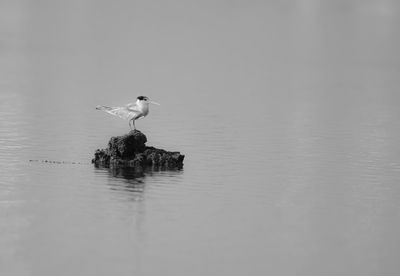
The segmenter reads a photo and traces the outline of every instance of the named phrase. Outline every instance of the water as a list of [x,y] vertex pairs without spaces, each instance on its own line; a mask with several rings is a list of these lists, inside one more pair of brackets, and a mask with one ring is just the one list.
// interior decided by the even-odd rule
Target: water
[[[400,140],[400,53],[400,4],[395,1],[171,1],[12,1],[2,0],[0,8],[0,275],[352,275],[397,275],[399,270],[400,233],[400,152],[398,144]],[[148,171],[143,174],[94,168],[90,162],[95,149],[105,147],[110,136],[127,133],[128,123],[95,110],[97,104],[118,105],[130,102],[143,93],[163,105],[151,107],[150,116],[137,122],[137,127],[148,136],[148,145],[180,151],[187,156],[182,171]],[[66,161],[63,165],[28,161],[32,159]]]

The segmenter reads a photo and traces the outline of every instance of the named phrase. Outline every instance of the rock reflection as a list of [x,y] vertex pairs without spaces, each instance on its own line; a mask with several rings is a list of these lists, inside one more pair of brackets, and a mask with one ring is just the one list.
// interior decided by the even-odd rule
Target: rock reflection
[[[95,166],[95,170],[100,173],[105,174],[108,180],[107,184],[112,191],[122,192],[126,195],[128,195],[130,200],[137,201],[144,200],[144,194],[147,186],[152,183],[162,182],[166,182],[166,178],[170,179],[171,177],[175,177],[183,173],[183,169],[170,169],[154,167],[143,169],[139,168],[107,168],[99,166]],[[129,191],[129,194],[125,193]]]
[[133,180],[142,182],[141,177],[142,179],[145,175],[145,171],[143,169],[131,168],[109,168],[110,175],[111,175],[116,178],[122,178],[126,180]]

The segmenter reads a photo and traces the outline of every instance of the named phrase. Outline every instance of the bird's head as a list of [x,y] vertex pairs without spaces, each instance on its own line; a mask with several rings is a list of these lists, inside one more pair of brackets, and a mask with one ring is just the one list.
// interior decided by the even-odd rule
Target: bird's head
[[154,104],[159,105],[161,104],[151,101],[150,100],[148,97],[144,96],[138,96],[137,99],[136,103],[137,102],[139,104],[145,104],[147,105],[151,103]]

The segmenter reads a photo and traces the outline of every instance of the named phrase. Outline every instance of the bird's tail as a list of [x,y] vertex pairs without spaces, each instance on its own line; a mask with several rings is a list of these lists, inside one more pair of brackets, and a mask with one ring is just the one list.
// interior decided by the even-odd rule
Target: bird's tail
[[99,110],[101,110],[105,111],[113,109],[111,107],[98,105],[97,107],[96,105],[96,109]]

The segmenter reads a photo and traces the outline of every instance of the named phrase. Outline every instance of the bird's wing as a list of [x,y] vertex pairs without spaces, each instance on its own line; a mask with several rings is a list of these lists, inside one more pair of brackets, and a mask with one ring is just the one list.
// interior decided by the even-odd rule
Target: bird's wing
[[106,112],[115,116],[119,117],[123,119],[130,119],[138,115],[139,113],[139,111],[132,106],[120,107],[115,107],[101,106],[97,106],[96,109],[105,111]]
[[139,108],[136,103],[131,103],[127,105],[126,106],[127,109],[132,111],[135,112],[139,112]]

